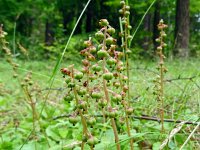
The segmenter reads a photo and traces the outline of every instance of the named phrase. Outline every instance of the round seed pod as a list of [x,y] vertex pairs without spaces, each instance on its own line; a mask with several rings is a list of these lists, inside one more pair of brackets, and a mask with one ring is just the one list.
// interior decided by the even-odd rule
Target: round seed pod
[[109,55],[107,51],[105,50],[99,50],[97,53],[98,57],[101,58],[108,57]]
[[81,72],[77,72],[76,74],[75,72],[74,78],[78,80],[82,79],[83,77],[83,73]]
[[70,102],[72,101],[74,97],[73,94],[67,94],[64,98],[65,101]]
[[104,107],[107,105],[107,101],[106,100],[102,100],[98,102],[98,105],[103,108]]
[[68,76],[65,80],[65,81],[67,84],[71,82],[71,78],[69,77]]
[[123,5],[121,6],[125,5],[125,1],[123,0],[121,2],[120,0],[120,5]]
[[106,44],[109,45],[113,44],[114,40],[112,37],[108,37],[106,40]]
[[87,102],[83,101],[84,100],[79,100],[78,104],[78,108],[81,109],[83,109],[87,107]]
[[115,82],[114,81],[113,86],[117,88],[120,87],[120,83],[119,82]]
[[128,6],[125,6],[126,11],[127,10],[130,10],[130,6],[126,5]]
[[65,68],[62,68],[61,71],[62,74],[65,75],[70,75],[70,73],[69,69]]
[[132,114],[134,110],[134,109],[130,107],[126,109],[126,113],[129,115],[133,115]]
[[82,63],[84,66],[88,66],[90,64],[88,60],[86,59],[84,59],[83,58]]
[[106,20],[108,19],[101,19],[99,22],[100,26],[108,26],[109,24],[110,23]]
[[116,59],[112,58],[109,58],[106,62],[107,64],[111,66],[115,64],[116,64],[117,60],[116,62]]
[[86,121],[88,125],[92,126],[96,123],[96,119],[93,117],[91,117],[86,120]]
[[97,64],[96,64],[92,66],[92,70],[96,72],[97,72],[101,71],[101,67]]
[[75,87],[75,83],[71,82],[69,82],[68,85],[69,88],[71,88]]
[[89,41],[84,41],[83,45],[84,47],[88,47],[91,46],[91,41],[87,40]]
[[131,30],[132,28],[132,26],[130,25],[128,25],[128,29]]
[[84,87],[80,88],[77,92],[79,96],[80,94],[82,96],[86,94],[87,92],[86,88],[82,88]]
[[100,141],[95,137],[94,136],[90,137],[87,141],[87,144],[91,146],[97,145],[96,144]]
[[70,116],[69,118],[69,122],[73,124],[74,126],[78,121],[79,123],[79,118],[76,116]]
[[98,31],[95,35],[95,37],[99,40],[105,39],[104,38],[104,34],[100,31]]
[[108,33],[112,35],[113,34],[115,33],[115,29],[113,27],[109,27],[107,30]]
[[93,75],[90,75],[89,78],[92,82],[94,80],[97,79],[97,76]]
[[103,79],[107,80],[107,81],[112,79],[113,78],[113,74],[109,72],[104,74],[103,75]]
[[91,53],[95,53],[96,52],[96,48],[97,47],[94,46],[90,47],[90,51]]
[[122,96],[119,94],[115,94],[115,95],[111,97],[111,100],[115,102],[118,102],[122,100]]
[[129,11],[125,11],[125,15],[126,17],[130,15],[130,12]]
[[91,97],[95,99],[100,99],[103,95],[101,92],[97,91],[93,91],[91,94]]

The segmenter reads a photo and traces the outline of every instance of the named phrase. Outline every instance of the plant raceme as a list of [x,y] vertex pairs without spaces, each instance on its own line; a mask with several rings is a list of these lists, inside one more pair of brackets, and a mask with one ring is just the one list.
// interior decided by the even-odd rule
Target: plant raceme
[[[74,108],[68,112],[70,115],[69,122],[75,125],[80,121],[83,127],[81,150],[84,149],[84,144],[87,143],[92,150],[97,143],[101,142],[100,135],[95,133],[96,128],[102,128],[98,126],[99,123],[106,124],[110,123],[113,130],[117,150],[121,150],[118,133],[127,133],[130,143],[130,149],[133,150],[133,139],[131,135],[131,115],[133,114],[134,110],[130,103],[129,65],[129,55],[131,52],[129,45],[130,40],[132,40],[132,36],[130,35],[130,31],[132,28],[129,24],[130,7],[122,0],[120,3],[122,7],[119,11],[121,15],[120,19],[121,33],[120,33],[122,45],[117,47],[117,40],[114,38],[115,30],[106,19],[99,20],[100,30],[95,33],[95,39],[90,37],[86,42],[85,40],[83,44],[85,48],[79,53],[83,56],[82,67],[80,70],[75,69],[74,65],[71,65],[66,68],[62,68],[61,71],[65,79],[68,89],[66,96],[63,98]],[[161,121],[164,117],[163,108],[164,103],[163,96],[163,74],[166,70],[163,65],[164,61],[164,56],[162,50],[166,45],[163,41],[163,37],[166,35],[163,29],[167,27],[161,20],[158,26],[161,34],[157,40],[161,45],[157,48],[160,59],[159,66],[160,73],[157,86],[159,90],[154,91],[158,91],[157,98],[161,100],[161,109],[160,107]],[[163,121],[162,122],[162,130],[164,130]],[[102,116],[101,118],[97,118],[98,116]]]
[[[118,135],[118,131],[127,130],[126,127],[121,127],[124,125],[119,123],[122,120],[129,119],[129,116],[133,114],[133,109],[128,103],[127,93],[128,89],[127,82],[128,78],[126,75],[126,66],[122,60],[124,53],[117,50],[118,48],[116,44],[116,39],[112,36],[115,34],[115,30],[109,23],[106,19],[101,19],[99,23],[100,27],[100,30],[96,32],[95,37],[98,41],[98,44],[94,44],[93,40],[94,39],[90,38],[82,44],[86,47],[80,53],[83,57],[82,64],[82,68],[79,70],[75,69],[73,64],[66,68],[62,68],[61,71],[64,77],[68,90],[64,100],[68,102],[74,109],[70,112],[69,122],[75,125],[81,121],[83,128],[83,133],[82,148],[85,142],[93,148],[100,140],[100,135],[92,135],[93,131],[98,122],[104,124],[110,122],[115,136],[115,140],[118,150],[120,147]],[[96,119],[97,114],[104,117]]]

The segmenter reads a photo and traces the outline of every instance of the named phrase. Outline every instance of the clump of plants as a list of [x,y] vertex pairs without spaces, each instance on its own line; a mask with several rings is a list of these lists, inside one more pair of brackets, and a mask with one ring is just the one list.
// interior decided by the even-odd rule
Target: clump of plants
[[19,77],[19,72],[18,67],[19,69],[19,65],[18,62],[17,64],[15,59],[13,59],[13,55],[9,47],[9,43],[6,41],[6,37],[7,33],[3,31],[3,26],[0,26],[0,45],[5,55],[4,57],[5,57],[7,62],[11,67],[13,72],[12,73],[14,79],[16,79],[19,84],[21,89],[25,96],[25,102],[30,106],[32,115],[32,125],[33,131],[31,135],[32,138],[36,140],[37,139],[36,132],[36,121],[38,120],[38,116],[36,106],[36,100],[35,96],[39,93],[32,92],[32,90],[34,87],[34,83],[32,79],[32,72],[30,71],[26,74],[24,78]]
[[[129,31],[131,27],[128,22],[129,11],[130,7],[125,4],[125,1],[121,1],[122,9],[120,9],[122,16],[123,23],[122,23],[124,30],[121,34],[122,36],[122,50],[117,45],[117,40],[114,38],[115,30],[106,19],[99,20],[100,30],[95,33],[95,38],[99,43],[94,43],[93,37],[83,43],[85,48],[79,53],[83,56],[82,63],[82,68],[79,70],[72,65],[61,69],[63,75],[68,89],[66,96],[63,98],[73,107],[69,112],[69,121],[72,125],[76,125],[80,121],[83,127],[82,134],[82,141],[81,148],[84,149],[84,144],[86,143],[93,149],[101,140],[100,135],[95,133],[96,128],[102,128],[98,126],[100,122],[103,126],[109,124],[112,128],[115,137],[116,149],[120,150],[119,133],[127,133],[130,138],[130,149],[133,149],[133,140],[131,137],[131,130],[130,126],[131,116],[133,113],[133,109],[129,102],[130,93],[129,92],[129,78],[128,55],[130,51],[128,46],[130,38]],[[124,62],[124,57],[127,62]]]

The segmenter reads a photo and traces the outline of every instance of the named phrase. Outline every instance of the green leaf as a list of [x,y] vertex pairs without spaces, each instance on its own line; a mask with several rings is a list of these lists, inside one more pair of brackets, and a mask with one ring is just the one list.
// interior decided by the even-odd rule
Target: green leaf
[[153,144],[153,148],[151,149],[155,150],[159,150],[159,148],[161,144],[160,142],[157,142]]
[[176,149],[176,144],[172,141],[171,140],[168,144],[168,147],[173,150]]
[[52,126],[49,126],[46,130],[46,132],[47,136],[48,136],[57,141],[61,139],[59,135],[59,133],[58,129]]
[[0,149],[3,150],[12,150],[13,149],[13,145],[12,142],[10,142],[4,141],[6,142],[2,142],[0,145]]

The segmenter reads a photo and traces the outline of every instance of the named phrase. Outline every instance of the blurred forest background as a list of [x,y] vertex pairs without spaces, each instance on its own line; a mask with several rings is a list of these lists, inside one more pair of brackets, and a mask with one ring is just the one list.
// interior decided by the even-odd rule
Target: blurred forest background
[[[87,1],[88,0],[0,0],[0,24],[3,24],[5,30],[8,34],[8,41],[10,42],[14,55],[19,58],[27,57],[30,59],[56,59],[59,54],[61,53],[72,30],[77,20]],[[191,56],[195,57],[200,55],[200,45],[199,41],[200,37],[200,0],[157,0],[146,16],[134,38],[132,44],[132,58],[144,58],[153,56],[156,45],[155,40],[158,36],[157,25],[161,17],[169,27],[167,33],[168,46],[165,50],[165,54],[169,57],[176,56],[183,57],[187,57]],[[77,56],[82,47],[82,41],[93,35],[98,28],[98,23],[99,19],[106,18],[114,28],[119,29],[119,14],[118,12],[120,7],[119,0],[92,0],[80,21],[70,44],[65,58],[74,59],[72,56]],[[154,0],[129,0],[131,11],[130,22],[133,27],[132,33],[135,30],[145,12]],[[25,52],[25,56],[21,54]]]

